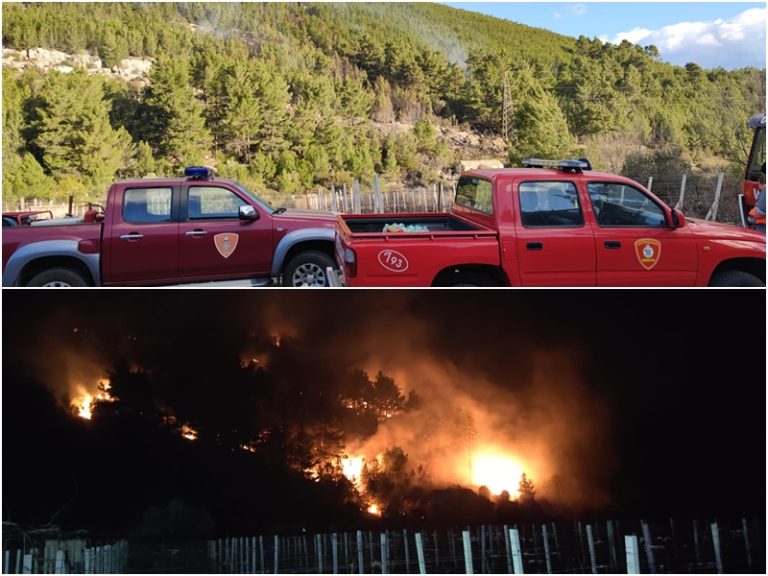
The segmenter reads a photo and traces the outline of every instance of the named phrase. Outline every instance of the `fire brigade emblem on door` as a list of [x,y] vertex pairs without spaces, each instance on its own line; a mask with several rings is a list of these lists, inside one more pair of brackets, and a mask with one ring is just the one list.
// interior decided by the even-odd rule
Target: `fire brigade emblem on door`
[[659,261],[661,253],[661,243],[655,239],[644,238],[635,241],[635,252],[641,266],[647,270],[651,270]]
[[226,259],[227,258],[232,255],[236,248],[238,243],[239,235],[232,233],[221,233],[214,236],[214,240],[215,246],[220,255]]

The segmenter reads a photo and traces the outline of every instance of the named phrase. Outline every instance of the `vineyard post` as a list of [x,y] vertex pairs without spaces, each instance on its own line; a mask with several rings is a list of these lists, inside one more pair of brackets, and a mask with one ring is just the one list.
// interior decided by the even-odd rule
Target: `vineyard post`
[[489,572],[487,564],[487,553],[486,542],[487,530],[485,525],[481,525],[481,573],[487,573]]
[[706,216],[705,215],[705,220],[716,220],[724,175],[721,171],[718,176],[714,198],[713,202]]
[[316,533],[315,538],[315,543],[316,555],[317,559],[318,573],[324,573],[323,567],[323,563],[322,544],[321,535]]
[[718,574],[723,574],[723,569],[720,545],[719,530],[717,522],[712,522],[710,526],[715,556],[715,559],[717,571]]
[[333,574],[338,574],[338,538],[337,533],[331,533],[332,558],[333,570]]
[[512,559],[510,538],[509,533],[509,529],[507,525],[504,525],[503,528],[506,555],[507,569],[507,573],[513,573]]
[[363,538],[362,531],[358,530],[356,533],[356,538],[358,557],[358,574],[364,574],[364,561]]
[[649,191],[652,191],[653,177],[654,176],[650,176],[646,187]]
[[426,574],[425,558],[424,553],[422,532],[417,532],[415,535],[415,539],[417,551],[417,556],[419,568],[419,574]]
[[642,530],[645,549],[648,562],[649,566],[649,570],[651,574],[655,574],[655,562],[654,558],[652,538],[649,525],[647,522],[641,520],[641,526]]
[[63,574],[66,572],[65,559],[65,551],[61,550],[56,551],[55,564],[55,574]]
[[750,545],[748,534],[748,527],[747,520],[744,516],[741,521],[742,525],[742,531],[745,545],[748,570],[750,573],[752,570],[752,561]]
[[8,575],[10,568],[10,550],[6,550],[4,554],[4,567],[3,572]]
[[464,556],[465,570],[464,574],[470,575],[474,574],[473,568],[470,531],[467,530],[462,531],[463,544]]
[[274,560],[273,571],[274,574],[278,574],[279,568],[279,554],[280,544],[278,535],[274,535],[274,555],[273,562]]
[[388,541],[387,532],[386,530],[380,533],[380,544],[381,566],[381,574],[389,574],[388,565]]
[[33,573],[33,551],[29,551],[32,553],[23,555],[23,574],[29,574]]
[[701,564],[701,558],[700,543],[699,536],[698,523],[695,518],[693,521],[693,528],[694,544],[696,559],[697,564]]
[[682,177],[680,189],[679,198],[677,202],[674,207],[676,209],[682,209],[684,201],[687,176],[688,175],[684,173]]
[[552,567],[550,554],[549,543],[547,528],[546,524],[542,524],[542,534],[544,549],[547,574],[552,574]]
[[625,535],[625,544],[627,567],[627,574],[640,574],[640,562],[637,535]]
[[260,561],[261,573],[264,574],[265,572],[265,559],[264,548],[263,535],[259,535],[259,547]]
[[509,529],[509,534],[511,546],[514,571],[515,574],[524,574],[524,568],[521,550],[519,532],[517,528]]
[[403,538],[405,558],[405,572],[410,574],[410,557],[408,539],[408,533],[407,529],[403,529]]
[[592,574],[597,574],[596,556],[595,551],[594,541],[592,528],[592,524],[587,524],[586,529],[590,560]]

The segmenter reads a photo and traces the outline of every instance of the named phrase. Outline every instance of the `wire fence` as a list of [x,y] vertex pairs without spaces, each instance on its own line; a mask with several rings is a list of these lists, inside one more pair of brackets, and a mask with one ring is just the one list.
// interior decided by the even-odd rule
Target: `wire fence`
[[[455,193],[456,180],[446,180],[422,187],[386,186],[379,183],[378,177],[374,175],[369,186],[356,180],[349,187],[345,184],[317,189],[300,194],[257,193],[260,197],[273,206],[298,209],[331,211],[345,213],[428,213],[450,211]],[[738,196],[742,191],[742,182],[735,177],[722,174],[682,175],[674,177],[639,179],[639,183],[649,188],[669,206],[680,208],[687,216],[699,218],[707,217],[718,222],[736,224],[740,222]],[[55,217],[65,216],[71,207],[66,203],[35,199],[19,203],[3,202],[3,212],[21,210],[51,210]],[[75,205],[73,211],[75,216],[81,215],[87,207]]]
[[730,520],[601,521],[569,523],[557,522],[475,526],[450,529],[416,529],[360,530],[337,532],[229,536],[209,540],[141,538],[94,543],[90,538],[26,540],[23,548],[4,538],[3,573],[123,573],[392,574],[458,573],[475,574],[526,573],[547,574],[582,573],[765,573],[764,519],[742,517]]

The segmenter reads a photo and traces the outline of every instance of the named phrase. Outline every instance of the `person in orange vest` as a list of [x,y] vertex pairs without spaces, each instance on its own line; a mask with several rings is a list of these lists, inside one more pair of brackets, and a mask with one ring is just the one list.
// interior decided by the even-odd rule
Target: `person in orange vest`
[[755,206],[749,211],[749,222],[754,225],[755,230],[765,233],[766,229],[766,165],[764,162],[761,168],[760,183],[758,190],[756,192],[756,201]]

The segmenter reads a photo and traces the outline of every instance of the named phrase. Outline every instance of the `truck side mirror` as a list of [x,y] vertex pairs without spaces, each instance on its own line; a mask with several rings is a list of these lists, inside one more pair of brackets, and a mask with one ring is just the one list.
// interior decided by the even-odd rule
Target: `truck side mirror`
[[254,221],[260,218],[259,212],[251,205],[240,205],[238,212],[238,219],[246,221]]
[[671,211],[671,223],[672,223],[671,227],[676,229],[685,226],[685,218],[682,212],[678,210],[673,208]]

